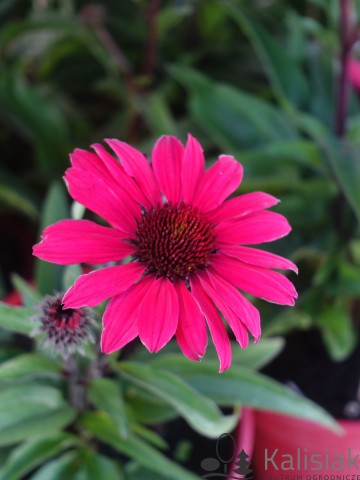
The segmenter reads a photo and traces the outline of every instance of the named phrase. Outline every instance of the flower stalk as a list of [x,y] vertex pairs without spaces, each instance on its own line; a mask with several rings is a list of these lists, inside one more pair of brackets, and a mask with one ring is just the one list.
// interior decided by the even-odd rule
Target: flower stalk
[[341,138],[345,135],[346,130],[346,126],[348,106],[348,65],[352,48],[357,36],[353,34],[352,25],[352,0],[340,0],[340,70],[338,80],[338,90],[335,123],[335,132],[338,137]]

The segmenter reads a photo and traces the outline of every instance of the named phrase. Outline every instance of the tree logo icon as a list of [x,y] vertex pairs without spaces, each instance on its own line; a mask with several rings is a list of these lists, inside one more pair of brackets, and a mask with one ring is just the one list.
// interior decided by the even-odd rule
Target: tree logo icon
[[233,472],[237,474],[245,477],[246,475],[247,479],[249,479],[253,477],[249,476],[252,472],[254,470],[250,468],[250,461],[247,460],[249,457],[243,449],[242,449],[238,456],[238,461],[236,462],[237,468]]

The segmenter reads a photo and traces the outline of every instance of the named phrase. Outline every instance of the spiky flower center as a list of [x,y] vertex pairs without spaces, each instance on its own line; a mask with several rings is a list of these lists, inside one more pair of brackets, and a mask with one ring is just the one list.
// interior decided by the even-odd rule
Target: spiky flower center
[[214,251],[215,239],[214,229],[204,214],[195,207],[181,202],[174,205],[170,202],[154,208],[144,213],[137,229],[135,243],[137,247],[135,258],[148,266],[146,272],[161,277],[166,277],[173,281],[180,279],[186,280],[195,272],[204,268],[208,265],[210,254]]

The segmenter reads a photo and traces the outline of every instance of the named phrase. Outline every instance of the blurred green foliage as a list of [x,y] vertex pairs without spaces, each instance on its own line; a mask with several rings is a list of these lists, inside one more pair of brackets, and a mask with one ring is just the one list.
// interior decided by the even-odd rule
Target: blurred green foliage
[[[265,336],[285,334],[293,329],[319,328],[330,356],[337,361],[345,359],[355,347],[359,322],[360,278],[360,163],[359,159],[360,105],[357,93],[350,88],[345,136],[339,137],[335,132],[340,50],[339,0],[313,0],[289,2],[285,0],[106,0],[96,3],[77,0],[1,0],[0,5],[0,215],[17,214],[29,224],[32,232],[40,231],[44,225],[69,216],[69,206],[59,180],[68,165],[68,154],[76,147],[84,148],[107,137],[121,138],[147,153],[160,134],[173,134],[185,141],[187,131],[199,138],[211,162],[219,153],[230,153],[245,165],[245,178],[239,193],[261,189],[282,199],[278,211],[286,215],[294,229],[291,235],[270,248],[298,263],[300,273],[295,282],[300,294],[296,308],[280,312],[278,307],[260,303]],[[259,408],[272,408],[329,422],[324,413],[265,377],[253,372],[279,351],[273,339],[265,339],[236,358],[231,372],[218,376],[210,351],[206,362],[195,366],[169,352],[143,364],[142,356],[111,365],[114,378],[93,380],[86,386],[93,411],[79,415],[66,401],[66,383],[58,364],[44,355],[14,347],[12,335],[29,333],[27,320],[38,294],[17,277],[14,287],[23,293],[24,309],[0,306],[0,324],[4,332],[1,339],[0,390],[0,458],[7,458],[0,473],[1,480],[19,480],[30,472],[33,480],[66,478],[151,479],[150,469],[160,478],[195,478],[160,452],[163,440],[147,427],[180,414],[205,435],[223,430],[233,419],[225,418],[216,405],[250,404]],[[65,273],[67,282],[75,276],[73,271],[39,262],[34,269],[37,288],[43,294],[60,288]],[[94,446],[106,444],[119,453],[120,463],[102,447],[94,457]],[[354,21],[360,19],[360,5],[354,2]],[[83,368],[90,369],[92,359],[90,354]],[[9,398],[19,399],[9,409]],[[75,205],[71,212],[81,216]]]

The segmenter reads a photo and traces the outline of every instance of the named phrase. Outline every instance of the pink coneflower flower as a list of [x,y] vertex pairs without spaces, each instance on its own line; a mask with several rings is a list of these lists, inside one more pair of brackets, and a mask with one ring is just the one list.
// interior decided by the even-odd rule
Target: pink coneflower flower
[[261,333],[259,312],[239,290],[278,304],[293,305],[297,294],[291,282],[285,276],[270,269],[297,269],[292,262],[276,255],[242,245],[257,244],[274,240],[287,235],[291,228],[283,215],[266,210],[279,202],[273,196],[260,192],[250,193],[226,200],[240,185],[244,169],[232,156],[222,155],[206,172],[202,147],[190,134],[185,148],[175,137],[167,136],[160,138],[154,147],[150,164],[142,153],[119,140],[106,140],[116,157],[99,144],[93,145],[94,153],[78,149],[71,155],[72,167],[66,171],[65,178],[71,197],[108,221],[110,228],[87,220],[63,220],[45,229],[42,242],[34,247],[34,254],[42,259],[60,264],[119,262],[130,256],[130,262],[106,267],[81,276],[65,294],[63,301],[66,308],[91,307],[112,296],[104,314],[101,347],[105,353],[115,352],[138,336],[150,352],[157,352],[175,335],[182,352],[193,361],[203,357],[207,344],[207,324],[220,360],[220,371],[227,369],[231,362],[231,346],[221,313],[243,349],[248,345],[248,330],[258,340]]

